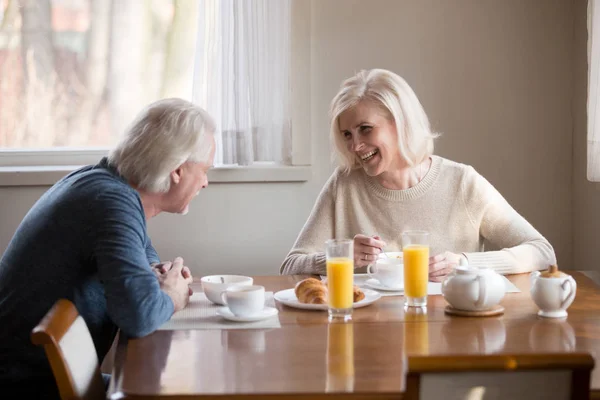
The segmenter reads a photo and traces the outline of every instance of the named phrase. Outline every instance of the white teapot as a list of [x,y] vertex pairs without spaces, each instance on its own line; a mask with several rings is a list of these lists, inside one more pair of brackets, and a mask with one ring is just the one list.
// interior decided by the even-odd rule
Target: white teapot
[[575,297],[577,286],[576,281],[569,275],[559,271],[557,265],[552,265],[546,272],[535,271],[530,274],[531,286],[530,292],[533,300],[539,309],[538,315],[542,317],[553,318],[562,318],[568,315],[566,310],[571,304]]
[[476,311],[489,310],[500,302],[505,295],[506,289],[504,279],[497,273],[491,269],[483,268],[478,268],[462,265],[455,268],[455,270],[446,277],[442,284],[442,293],[447,302],[454,308],[459,310]]

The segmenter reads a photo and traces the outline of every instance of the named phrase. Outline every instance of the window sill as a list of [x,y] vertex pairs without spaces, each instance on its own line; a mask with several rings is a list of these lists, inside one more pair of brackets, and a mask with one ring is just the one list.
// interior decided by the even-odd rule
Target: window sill
[[234,166],[232,167],[219,167],[209,170],[208,175],[210,183],[222,183],[267,182],[304,182],[310,179],[312,174],[310,166],[252,166],[244,167]]
[[[236,167],[219,167],[210,170],[208,174],[210,183],[242,183],[261,182],[265,183],[272,182],[303,182],[309,180],[312,174],[310,166],[260,166]],[[0,187],[21,186],[51,186],[67,174],[81,167],[77,166],[68,165],[66,166],[32,166],[0,167]]]

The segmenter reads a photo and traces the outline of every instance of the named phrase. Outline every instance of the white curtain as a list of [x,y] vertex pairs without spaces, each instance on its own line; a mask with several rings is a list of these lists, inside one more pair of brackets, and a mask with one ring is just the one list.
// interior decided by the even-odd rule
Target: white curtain
[[600,182],[600,103],[599,99],[600,71],[600,3],[596,0],[589,0],[588,5],[588,101],[587,105],[588,117],[587,152],[587,179],[594,182]]
[[217,148],[214,165],[251,165],[261,161],[286,164],[291,160],[290,66],[291,0],[200,0],[196,63],[194,74],[194,101],[205,109],[215,118],[217,125]]

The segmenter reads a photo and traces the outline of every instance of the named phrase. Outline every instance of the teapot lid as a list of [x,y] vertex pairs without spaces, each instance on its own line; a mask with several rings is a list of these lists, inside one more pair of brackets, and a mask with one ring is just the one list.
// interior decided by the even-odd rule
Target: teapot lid
[[568,275],[558,270],[558,266],[556,265],[549,265],[551,266],[547,270],[540,273],[541,278],[542,277],[549,278],[558,278],[567,277]]
[[460,265],[462,266],[457,266],[455,269],[456,273],[460,275],[474,275],[478,273],[478,268],[466,265]]

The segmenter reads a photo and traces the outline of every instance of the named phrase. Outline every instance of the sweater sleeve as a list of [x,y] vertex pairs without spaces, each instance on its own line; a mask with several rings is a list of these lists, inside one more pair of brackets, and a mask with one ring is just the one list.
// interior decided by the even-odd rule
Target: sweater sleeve
[[152,243],[149,237],[147,237],[146,250],[145,249],[148,262],[150,265],[158,263],[160,263],[160,260],[158,255],[152,244]]
[[280,268],[280,273],[289,275],[298,274],[325,274],[326,270],[325,241],[332,238],[334,234],[335,215],[334,211],[335,203],[335,196],[337,176],[337,170],[329,179],[321,191],[317,199],[309,217],[302,229],[293,247],[284,260]]
[[94,250],[100,279],[104,286],[107,303],[108,314],[115,324],[127,335],[137,337],[148,335],[169,319],[174,311],[174,306],[169,296],[161,290],[159,283],[150,267],[151,255],[148,253],[145,222],[139,201],[134,195],[118,191],[105,191],[97,200],[94,208],[96,231]]
[[551,264],[556,263],[556,257],[552,246],[532,225],[513,208],[509,204],[493,185],[469,166],[467,172],[462,182],[462,190],[463,200],[472,224],[479,229],[480,235],[500,250],[496,251],[465,253],[470,265],[477,267],[489,267],[502,274],[523,273],[547,268]]

